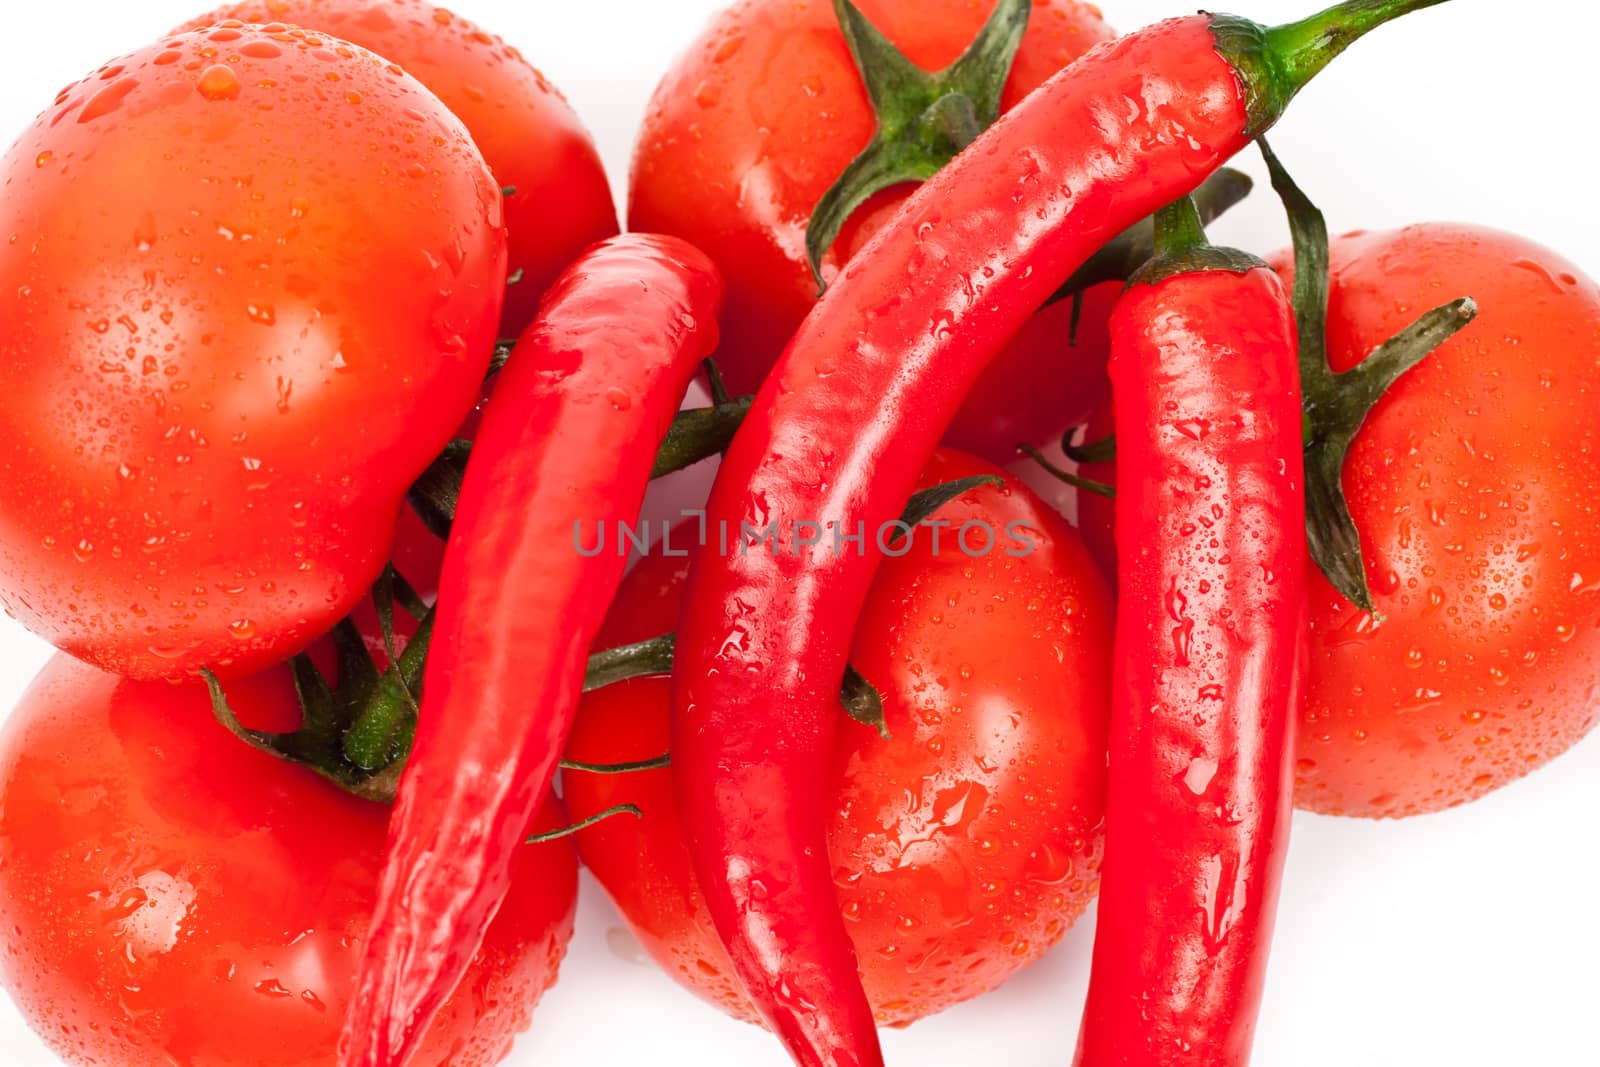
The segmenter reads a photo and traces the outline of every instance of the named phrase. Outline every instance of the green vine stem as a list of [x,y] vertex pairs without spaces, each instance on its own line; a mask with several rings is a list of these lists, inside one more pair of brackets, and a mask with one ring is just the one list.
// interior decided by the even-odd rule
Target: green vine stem
[[999,118],[1002,93],[1031,14],[1033,0],[999,0],[983,28],[965,52],[945,70],[931,73],[908,60],[849,0],[833,0],[839,25],[861,76],[877,120],[873,138],[816,205],[806,235],[807,257],[819,291],[825,287],[820,265],[850,216],[875,193],[899,184],[927,181]]
[[1258,144],[1289,218],[1295,257],[1294,306],[1297,326],[1306,429],[1307,534],[1311,555],[1332,585],[1355,606],[1377,618],[1360,537],[1345,496],[1343,474],[1349,447],[1375,405],[1399,378],[1475,319],[1478,306],[1467,296],[1433,309],[1345,373],[1334,373],[1328,360],[1326,334],[1330,285],[1328,232],[1324,216],[1294,181],[1264,138]]
[[[271,733],[244,728],[231,707],[223,687],[213,673],[204,673],[216,719],[236,736],[259,750],[310,768],[359,797],[391,803],[415,731],[434,613],[399,575],[389,567],[374,586],[373,596],[390,665],[380,672],[353,621],[344,619],[332,634],[337,654],[337,685],[331,685],[307,654],[298,655],[291,664],[302,713],[301,729],[287,733]],[[668,635],[595,653],[587,660],[584,693],[633,678],[671,675],[675,636]],[[853,719],[889,737],[880,692],[850,666],[839,693],[843,710]],[[934,486],[911,497],[900,521],[915,528],[956,497],[1001,480],[993,476],[977,476]],[[563,769],[584,773],[627,773],[667,766],[666,758],[612,766],[562,762]],[[394,608],[405,610],[418,624],[402,650],[394,627]]]

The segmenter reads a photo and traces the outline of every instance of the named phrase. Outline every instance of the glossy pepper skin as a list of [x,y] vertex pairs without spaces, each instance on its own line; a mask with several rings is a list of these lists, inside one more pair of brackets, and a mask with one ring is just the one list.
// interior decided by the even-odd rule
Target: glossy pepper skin
[[556,283],[495,384],[469,462],[445,559],[417,734],[390,825],[387,862],[359,986],[341,1041],[340,1063],[346,1067],[397,1067],[407,1061],[433,1016],[458,983],[507,891],[509,873],[532,813],[547,793],[580,697],[587,655],[624,570],[625,558],[608,539],[606,550],[593,555],[596,522],[610,530],[637,517],[661,441],[696,370],[716,344],[722,281],[708,258],[677,238],[628,234],[594,246]]
[[[906,201],[896,219],[857,253],[791,341],[731,447],[708,504],[708,532],[715,542],[727,530],[730,550],[704,552],[692,570],[680,628],[674,687],[673,754],[681,813],[711,915],[753,1003],[802,1067],[876,1067],[883,1059],[829,871],[824,828],[837,692],[853,630],[880,557],[874,534],[897,516],[934,447],[977,377],[1038,306],[1094,251],[1124,228],[1194,188],[1276,119],[1296,91],[1362,31],[1435,0],[1357,0],[1306,22],[1270,31],[1228,16],[1203,16],[1169,21],[1096,48],[1030,95]],[[776,544],[744,545],[743,524],[761,529],[778,522]],[[866,528],[865,550],[833,541]],[[813,530],[796,522],[821,525],[820,544],[801,544]]]
[[1105,857],[1088,1003],[1076,1063],[1082,1067],[1241,1067],[1249,1060],[1291,814],[1293,729],[1306,644],[1306,585],[1301,405],[1295,327],[1290,303],[1276,275],[1262,263],[1243,271],[1212,265],[1131,286],[1113,312],[1111,365],[1118,442],[1116,523],[1120,565]]

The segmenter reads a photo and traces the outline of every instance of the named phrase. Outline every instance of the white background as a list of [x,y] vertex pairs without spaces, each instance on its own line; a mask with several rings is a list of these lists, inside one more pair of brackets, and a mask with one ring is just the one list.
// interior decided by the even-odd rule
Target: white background
[[[1537,774],[1467,809],[1393,825],[1298,816],[1255,1064],[1259,1067],[1594,1067],[1600,1059],[1593,1027],[1600,985],[1600,743],[1592,740]],[[1600,33],[1600,8],[1567,0],[1507,4],[1460,0],[1380,31],[1304,93],[1274,137],[1275,145],[1339,230],[1439,219],[1483,222],[1527,234],[1600,272],[1600,219],[1591,202],[1600,154],[1594,134],[1594,42]],[[703,1006],[629,951],[616,916],[593,883],[586,881],[577,940],[559,986],[546,998],[515,1064],[781,1067],[786,1059],[772,1040]],[[594,130],[620,194],[634,130],[657,78],[724,0],[461,0],[452,6],[519,45],[566,92]],[[1084,920],[1054,953],[1000,991],[884,1039],[891,1064],[955,1067],[984,1062],[1027,1067],[1066,1067],[1085,987],[1093,920]],[[4,0],[5,33],[0,36],[0,144],[10,140],[69,81],[197,13],[206,0]],[[0,619],[0,714],[48,656],[42,644]],[[1215,231],[1229,242],[1264,253],[1285,243],[1274,199],[1259,195]],[[24,1066],[53,1062],[0,997],[0,1063]],[[1107,18],[1121,30],[1190,10],[1194,0],[1107,0]],[[1316,0],[1231,0],[1226,6],[1269,23],[1307,14]],[[1253,154],[1243,166],[1262,177]]]

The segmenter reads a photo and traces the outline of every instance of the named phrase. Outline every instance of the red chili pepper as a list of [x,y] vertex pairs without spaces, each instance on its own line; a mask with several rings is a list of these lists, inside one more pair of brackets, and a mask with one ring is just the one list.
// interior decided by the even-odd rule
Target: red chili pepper
[[427,663],[417,735],[391,820],[388,859],[355,1000],[346,1021],[339,1062],[346,1067],[395,1067],[407,1061],[437,1010],[459,981],[506,893],[510,860],[523,843],[532,814],[547,793],[580,695],[588,652],[624,570],[625,558],[616,551],[580,554],[574,532],[636,519],[663,438],[697,367],[714,347],[723,285],[710,260],[677,238],[627,234],[595,246],[557,281],[497,380],[468,464],[443,568],[435,634]]
[[1106,845],[1089,996],[1077,1057],[1079,1067],[1243,1067],[1249,1060],[1291,816],[1292,726],[1306,645],[1306,548],[1302,412],[1293,308],[1275,272],[1253,257],[1207,246],[1193,205],[1186,199],[1158,216],[1158,257],[1122,296],[1111,317],[1111,365],[1117,433],[1119,595]]
[[[707,509],[713,545],[727,532],[731,551],[703,553],[690,579],[675,674],[674,757],[686,829],[711,914],[754,1003],[803,1067],[876,1067],[882,1056],[832,882],[823,826],[836,699],[855,620],[880,558],[875,534],[897,516],[944,429],[984,365],[1073,271],[1118,232],[1194,188],[1277,119],[1291,97],[1351,41],[1382,22],[1440,0],[1354,0],[1323,15],[1274,31],[1225,15],[1170,21],[1099,47],[1034,92],[910,198],[895,221],[856,256],[796,334],[733,443]],[[760,529],[778,522],[775,545],[749,545],[740,524]],[[865,529],[865,552],[834,541]],[[823,524],[822,543],[808,544],[812,530],[794,523]]]

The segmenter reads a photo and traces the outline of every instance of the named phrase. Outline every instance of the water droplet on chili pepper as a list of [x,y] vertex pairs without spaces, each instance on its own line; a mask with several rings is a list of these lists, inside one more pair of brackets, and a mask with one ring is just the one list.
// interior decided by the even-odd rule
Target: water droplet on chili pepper
[[1189,665],[1191,647],[1195,622],[1187,615],[1188,599],[1177,587],[1176,578],[1173,578],[1165,597],[1168,615],[1178,624],[1172,629],[1172,638],[1176,665],[1185,666]]
[[1210,786],[1217,772],[1219,764],[1215,760],[1203,757],[1198,757],[1193,759],[1180,779],[1185,788],[1195,796],[1203,796]]

